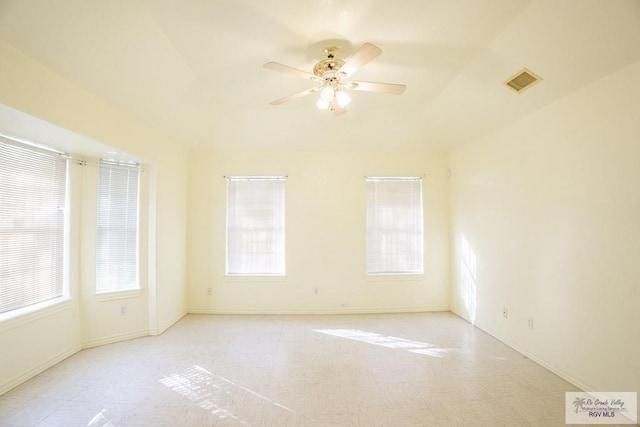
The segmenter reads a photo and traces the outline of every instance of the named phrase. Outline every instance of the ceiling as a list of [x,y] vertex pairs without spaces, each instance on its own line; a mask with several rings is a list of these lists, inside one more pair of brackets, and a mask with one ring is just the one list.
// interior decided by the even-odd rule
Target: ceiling
[[[191,147],[207,147],[217,150],[449,150],[503,126],[640,59],[640,0],[404,0],[395,3],[379,0],[0,0],[0,38],[55,72],[133,118]],[[356,80],[406,84],[407,90],[400,96],[352,91],[348,114],[337,116],[315,108],[317,93],[276,107],[268,102],[305,89],[314,83],[263,68],[264,62],[275,61],[310,72],[328,44],[341,45],[340,57],[346,58],[366,41],[381,47],[383,54],[354,74]],[[526,66],[545,80],[519,94],[504,86],[504,82]]]

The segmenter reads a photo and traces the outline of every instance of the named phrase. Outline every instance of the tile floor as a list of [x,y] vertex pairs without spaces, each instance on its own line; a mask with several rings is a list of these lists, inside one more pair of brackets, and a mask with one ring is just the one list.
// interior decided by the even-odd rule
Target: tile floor
[[421,314],[336,315],[291,316],[277,315],[187,315],[161,336],[143,338],[82,351],[0,397],[0,426],[9,426],[330,426],[564,426],[565,392],[578,389],[451,313],[425,313]]

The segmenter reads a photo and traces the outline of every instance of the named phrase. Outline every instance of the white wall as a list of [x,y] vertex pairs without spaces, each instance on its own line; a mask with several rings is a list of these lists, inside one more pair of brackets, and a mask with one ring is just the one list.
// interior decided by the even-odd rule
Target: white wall
[[[637,62],[489,136],[453,152],[450,156],[452,175],[450,190],[453,236],[455,247],[452,299],[452,310],[586,390],[599,391],[640,391],[640,119],[640,66]],[[508,307],[508,319],[503,318],[502,307]],[[533,317],[533,330],[528,327],[528,319]]]
[[[186,228],[188,152],[186,148],[143,126],[122,112],[114,109],[5,43],[0,41],[0,123],[10,127],[15,136],[30,137],[77,154],[94,154],[109,146],[127,153],[148,165],[145,178],[148,182],[148,221],[143,233],[146,237],[147,259],[143,292],[128,294],[119,299],[100,299],[81,278],[91,276],[91,272],[81,271],[80,252],[95,250],[82,236],[82,229],[91,226],[80,218],[80,208],[87,199],[95,199],[97,187],[91,185],[90,172],[75,171],[71,190],[75,201],[72,213],[75,222],[71,248],[72,300],[48,310],[0,324],[0,394],[83,347],[105,343],[150,333],[160,333],[186,313]],[[7,116],[13,110],[19,111],[19,121]],[[121,305],[127,305],[127,317],[120,316]],[[51,130],[63,128],[54,135]],[[52,140],[41,140],[49,136]]]
[[[189,233],[188,255],[189,263],[188,308],[190,312],[209,313],[229,312],[240,313],[380,312],[401,311],[449,310],[448,217],[446,187],[446,156],[442,154],[403,153],[281,152],[224,153],[199,150],[192,152],[190,160]],[[226,175],[271,175],[286,174],[286,250],[287,278],[251,279],[225,276],[225,266]],[[425,274],[417,277],[369,277],[365,275],[366,175],[395,175],[424,175],[425,243]],[[207,288],[212,288],[212,295],[207,297]]]

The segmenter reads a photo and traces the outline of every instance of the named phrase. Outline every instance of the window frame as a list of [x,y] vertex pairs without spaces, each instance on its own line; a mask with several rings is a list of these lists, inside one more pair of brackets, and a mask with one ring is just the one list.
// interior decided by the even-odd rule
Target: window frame
[[[275,280],[286,277],[286,175],[266,175],[264,176],[225,176],[227,181],[226,202],[225,247],[225,277],[230,278],[258,278]],[[271,233],[278,232],[280,236],[271,235],[269,241],[275,244],[280,253],[271,252],[264,256],[276,257],[276,262],[267,262],[263,258],[262,262],[272,266],[278,266],[271,271],[267,269],[263,270],[255,269],[247,271],[239,271],[238,266],[242,262],[231,259],[235,254],[239,256],[259,253],[256,251],[239,253],[230,249],[230,242],[234,233],[241,234],[242,230],[233,226],[232,222],[242,215],[235,215],[235,211],[241,206],[231,200],[237,197],[237,189],[232,189],[233,183],[262,182],[268,181],[281,182],[282,184],[277,195],[270,193],[274,197],[272,207],[276,202],[281,211],[274,213],[269,217],[272,221],[270,228],[262,228],[263,232]],[[251,228],[244,233],[252,233]],[[272,224],[277,220],[279,225]]]
[[[119,293],[120,294],[141,291],[141,196],[142,174],[143,170],[140,164],[132,162],[127,162],[115,161],[107,159],[101,159],[98,164],[99,169],[98,174],[98,182],[96,208],[96,226],[95,249],[95,291],[97,295],[105,296],[107,294]],[[102,177],[103,168],[109,168],[109,170],[126,171],[128,175],[132,171],[136,171],[135,196],[135,242],[133,252],[135,257],[133,279],[124,286],[117,286],[101,287],[102,280],[100,276],[100,251],[99,247],[101,242],[100,220],[101,216],[101,189],[103,188]],[[120,246],[109,248],[112,250],[123,248]],[[112,223],[109,228],[113,228]]]
[[[424,193],[423,180],[421,176],[365,176],[366,190],[366,232],[365,275],[372,279],[393,276],[403,277],[408,280],[414,276],[424,275],[424,255],[425,251],[424,242]],[[414,224],[413,230],[410,226],[391,228],[387,228],[386,234],[397,240],[398,234],[410,234],[404,241],[416,240],[416,242],[409,242],[408,249],[414,246],[418,252],[408,255],[412,261],[406,264],[414,264],[415,268],[391,268],[385,269],[381,268],[382,264],[399,266],[391,261],[385,260],[383,250],[379,250],[379,254],[372,253],[373,240],[380,239],[380,234],[384,234],[384,230],[378,231],[372,229],[377,223],[394,222],[393,220],[376,220],[381,216],[397,215],[397,211],[400,207],[387,207],[387,213],[378,212],[371,198],[374,191],[371,187],[378,183],[402,183],[414,184],[418,182],[418,190],[410,189],[410,198],[418,196],[418,201],[413,200],[405,206],[405,211],[410,208],[417,208],[419,212],[409,212],[409,217],[413,216],[410,221]],[[374,210],[377,218],[372,218]],[[392,256],[395,254],[390,252],[387,256]],[[384,208],[383,203],[378,208]],[[405,217],[408,212],[404,212]],[[396,251],[395,256],[399,256]]]
[[[60,227],[55,229],[60,236],[55,240],[57,256],[51,255],[57,271],[54,276],[59,278],[59,284],[55,285],[55,289],[46,298],[35,298],[30,302],[9,309],[0,313],[0,322],[2,322],[33,313],[42,313],[59,310],[60,304],[70,301],[70,269],[69,265],[71,224],[70,214],[71,192],[71,162],[68,154],[43,144],[14,138],[0,133],[0,144],[12,147],[17,150],[24,151],[19,156],[37,163],[37,156],[49,156],[53,163],[62,162],[64,170],[57,173],[63,176],[61,177],[53,173],[47,178],[60,180],[52,184],[55,187],[63,186],[62,191],[58,195],[58,203],[63,203],[55,208],[48,208],[52,212],[56,212],[53,216],[62,215],[53,221],[59,223]],[[25,246],[20,246],[19,251],[24,254]],[[37,198],[38,194],[34,190],[32,197]],[[52,289],[51,283],[44,288]],[[28,172],[28,165],[24,172]],[[30,160],[28,156],[33,156]]]

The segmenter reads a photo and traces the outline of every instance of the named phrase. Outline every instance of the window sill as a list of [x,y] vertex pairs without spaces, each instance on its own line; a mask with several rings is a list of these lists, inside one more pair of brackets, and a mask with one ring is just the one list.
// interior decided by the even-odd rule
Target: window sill
[[19,326],[28,323],[35,321],[44,317],[47,317],[58,312],[70,309],[72,305],[72,297],[65,296],[7,312],[0,315],[0,332],[2,332]]
[[411,274],[366,274],[365,276],[367,281],[372,282],[407,282],[411,281],[415,282],[422,281],[426,279],[426,275],[423,273],[415,274]]
[[225,282],[231,282],[229,283],[240,282],[284,282],[288,279],[286,275],[263,276],[257,275],[225,275]]
[[135,298],[142,296],[143,291],[140,287],[135,289],[120,290],[112,291],[108,291],[100,292],[95,294],[98,301],[107,301],[124,299]]

